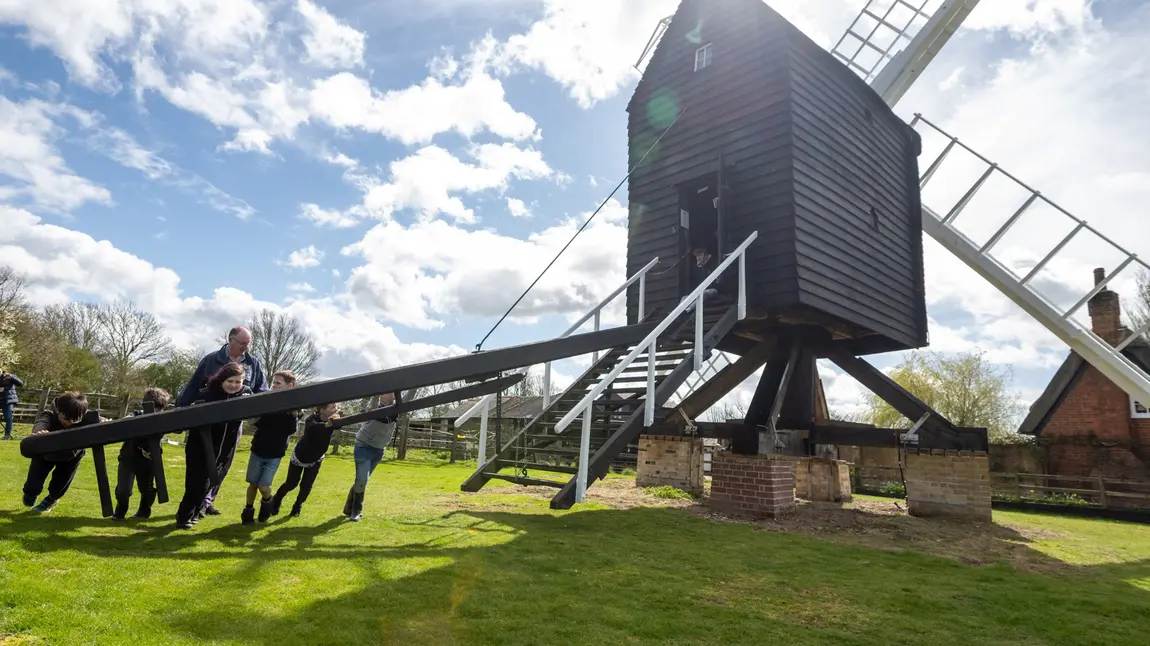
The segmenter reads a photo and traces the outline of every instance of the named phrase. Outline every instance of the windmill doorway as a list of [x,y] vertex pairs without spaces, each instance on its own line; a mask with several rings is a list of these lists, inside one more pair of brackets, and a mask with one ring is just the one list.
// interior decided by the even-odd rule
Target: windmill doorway
[[680,256],[682,263],[680,273],[680,297],[685,297],[707,278],[722,260],[720,204],[720,193],[717,173],[713,172],[679,185],[680,227]]

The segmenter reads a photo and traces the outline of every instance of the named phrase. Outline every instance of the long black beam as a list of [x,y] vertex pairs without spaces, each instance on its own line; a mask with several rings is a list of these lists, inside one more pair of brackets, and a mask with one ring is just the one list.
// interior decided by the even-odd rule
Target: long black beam
[[69,429],[25,438],[21,443],[21,451],[25,458],[46,453],[115,443],[155,434],[163,434],[230,421],[256,418],[271,413],[319,406],[331,402],[341,402],[392,392],[462,380],[474,375],[494,373],[638,343],[652,331],[658,323],[642,323],[443,359],[402,367],[335,379],[211,403],[101,423],[93,427]]
[[331,424],[335,429],[366,421],[396,416],[404,413],[456,402],[476,397],[480,397],[507,389],[521,382],[527,376],[524,374],[514,374],[475,385],[443,392],[410,401],[391,405],[340,418]]

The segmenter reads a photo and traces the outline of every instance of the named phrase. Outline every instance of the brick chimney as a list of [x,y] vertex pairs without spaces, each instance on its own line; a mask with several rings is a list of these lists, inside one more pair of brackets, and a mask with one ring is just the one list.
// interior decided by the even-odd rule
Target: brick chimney
[[[1088,302],[1088,310],[1092,325],[1092,331],[1112,345],[1116,345],[1120,342],[1121,312],[1119,295],[1108,288],[1104,288]],[[1102,268],[1095,268],[1094,273],[1094,284],[1098,285],[1105,279],[1106,271]]]

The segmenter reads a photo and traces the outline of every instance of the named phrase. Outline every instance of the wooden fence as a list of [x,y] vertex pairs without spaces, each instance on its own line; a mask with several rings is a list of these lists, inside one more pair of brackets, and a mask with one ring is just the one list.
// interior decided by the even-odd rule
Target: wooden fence
[[[50,405],[53,399],[64,391],[50,388],[17,388],[17,392],[20,402],[13,407],[13,420],[17,423],[32,423],[38,414]],[[119,395],[103,393],[86,393],[90,408],[100,410],[102,417],[116,420],[142,405],[140,396],[128,395]]]
[[[1097,476],[1082,477],[1045,474],[990,472],[993,499],[1003,500],[1079,506],[1087,506],[1111,509],[1150,509],[1150,482],[1108,478]],[[853,485],[860,492],[881,490],[886,486],[903,484],[899,466],[851,465]]]

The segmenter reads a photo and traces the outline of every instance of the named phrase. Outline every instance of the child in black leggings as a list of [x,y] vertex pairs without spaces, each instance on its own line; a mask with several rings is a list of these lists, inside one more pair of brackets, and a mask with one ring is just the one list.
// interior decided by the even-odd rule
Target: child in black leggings
[[321,466],[334,430],[332,421],[339,418],[338,405],[333,402],[317,408],[315,412],[307,418],[303,436],[297,443],[291,457],[286,481],[281,485],[273,497],[271,509],[272,515],[278,515],[284,497],[298,486],[300,491],[293,505],[290,515],[296,517],[300,516],[302,505],[308,497]]
[[[210,470],[214,470],[222,477],[226,472],[224,467],[231,463],[227,451],[237,441],[242,419],[206,426],[210,438],[212,455],[205,457],[201,435],[203,428],[190,429],[185,447],[186,468],[185,473],[185,492],[177,510],[176,521],[178,529],[191,529],[202,516],[206,505],[205,497],[211,485],[209,478]],[[193,404],[211,403],[251,394],[251,389],[243,383],[245,371],[242,365],[234,362],[225,365],[209,379],[207,387],[201,390]]]

